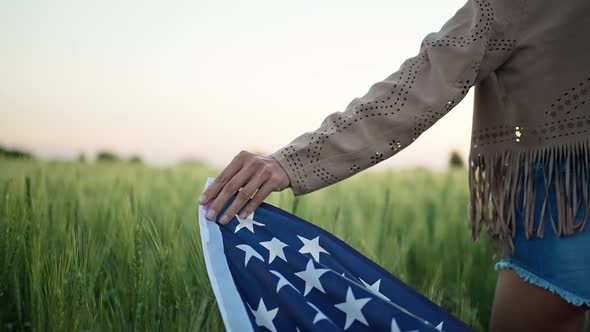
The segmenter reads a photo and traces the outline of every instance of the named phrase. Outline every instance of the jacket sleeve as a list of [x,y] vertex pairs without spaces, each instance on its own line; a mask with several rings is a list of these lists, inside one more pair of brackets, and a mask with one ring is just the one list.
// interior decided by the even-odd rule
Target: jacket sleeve
[[520,1],[512,0],[493,1],[487,0],[468,0],[439,31],[428,34],[423,40],[418,54],[404,61],[398,70],[383,80],[373,84],[364,96],[353,99],[343,112],[335,112],[327,116],[316,130],[303,133],[286,145],[269,155],[277,160],[290,179],[290,186],[295,196],[312,192],[349,177],[394,155],[409,145],[464,98],[471,86],[475,85],[505,62],[515,48],[516,38],[515,17],[520,10]]

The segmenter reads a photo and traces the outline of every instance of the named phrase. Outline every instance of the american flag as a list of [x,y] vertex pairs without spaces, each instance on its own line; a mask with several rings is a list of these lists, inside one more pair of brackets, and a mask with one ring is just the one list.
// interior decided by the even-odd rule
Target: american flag
[[[398,332],[415,331],[472,331],[465,324],[442,309],[348,245],[323,229],[298,217],[267,203],[262,203],[253,213],[243,220],[236,215],[226,226],[205,219],[206,206],[199,206],[199,221],[204,255],[209,278],[227,331],[384,331]],[[234,195],[219,215],[233,202]],[[211,183],[214,178],[209,178],[205,187]]]

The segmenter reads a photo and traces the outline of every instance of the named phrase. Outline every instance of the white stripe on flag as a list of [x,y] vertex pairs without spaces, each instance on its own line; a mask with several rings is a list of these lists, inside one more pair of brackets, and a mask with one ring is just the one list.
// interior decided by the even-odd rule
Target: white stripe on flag
[[[223,240],[219,225],[215,222],[208,221],[205,216],[205,207],[199,204],[199,225],[204,256],[209,279],[214,293],[219,305],[218,305],[226,330],[230,332],[244,332],[253,331],[246,309],[242,301],[232,277],[223,248]],[[205,185],[205,189],[211,184],[214,178],[209,177]]]

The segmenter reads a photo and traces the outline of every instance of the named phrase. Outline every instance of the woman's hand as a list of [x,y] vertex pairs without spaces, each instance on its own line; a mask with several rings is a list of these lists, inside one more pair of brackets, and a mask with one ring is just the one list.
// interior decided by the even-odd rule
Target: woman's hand
[[205,215],[208,220],[215,220],[218,212],[222,209],[233,195],[237,192],[237,196],[218,221],[226,225],[241,209],[240,218],[244,218],[251,214],[270,193],[283,190],[291,185],[287,174],[276,160],[270,156],[258,155],[242,150],[203,192],[199,200],[200,205],[205,205],[213,200]]

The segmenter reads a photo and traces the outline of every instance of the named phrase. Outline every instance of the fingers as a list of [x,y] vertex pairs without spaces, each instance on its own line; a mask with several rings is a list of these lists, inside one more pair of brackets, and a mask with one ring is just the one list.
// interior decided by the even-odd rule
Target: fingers
[[227,224],[237,213],[250,198],[254,195],[256,191],[266,180],[265,174],[263,172],[259,172],[238,192],[230,207],[227,208],[223,215],[219,218],[219,222],[223,224]]
[[245,218],[253,212],[273,191],[278,191],[279,188],[276,188],[271,180],[265,182],[252,198],[245,206],[240,213],[240,218]]
[[219,193],[227,184],[243,167],[247,152],[242,150],[238,155],[236,155],[230,163],[214,180],[208,187],[204,190],[199,199],[199,203],[202,205],[206,205],[210,200],[216,197]]
[[254,172],[254,167],[250,166],[245,167],[247,168],[243,168],[224,185],[221,191],[213,201],[209,207],[206,214],[206,218],[209,220],[215,220],[219,211],[224,207],[229,200],[241,187],[245,185]]
[[207,220],[216,220],[219,212],[226,206],[228,201],[237,193],[231,205],[227,207],[219,220],[220,223],[225,224],[230,220],[242,209],[240,216],[245,218],[255,210],[270,193],[281,190],[289,186],[289,180],[287,175],[278,163],[272,157],[252,154],[246,151],[241,151],[213,182],[203,192],[199,201],[200,205],[209,205],[206,215]]

